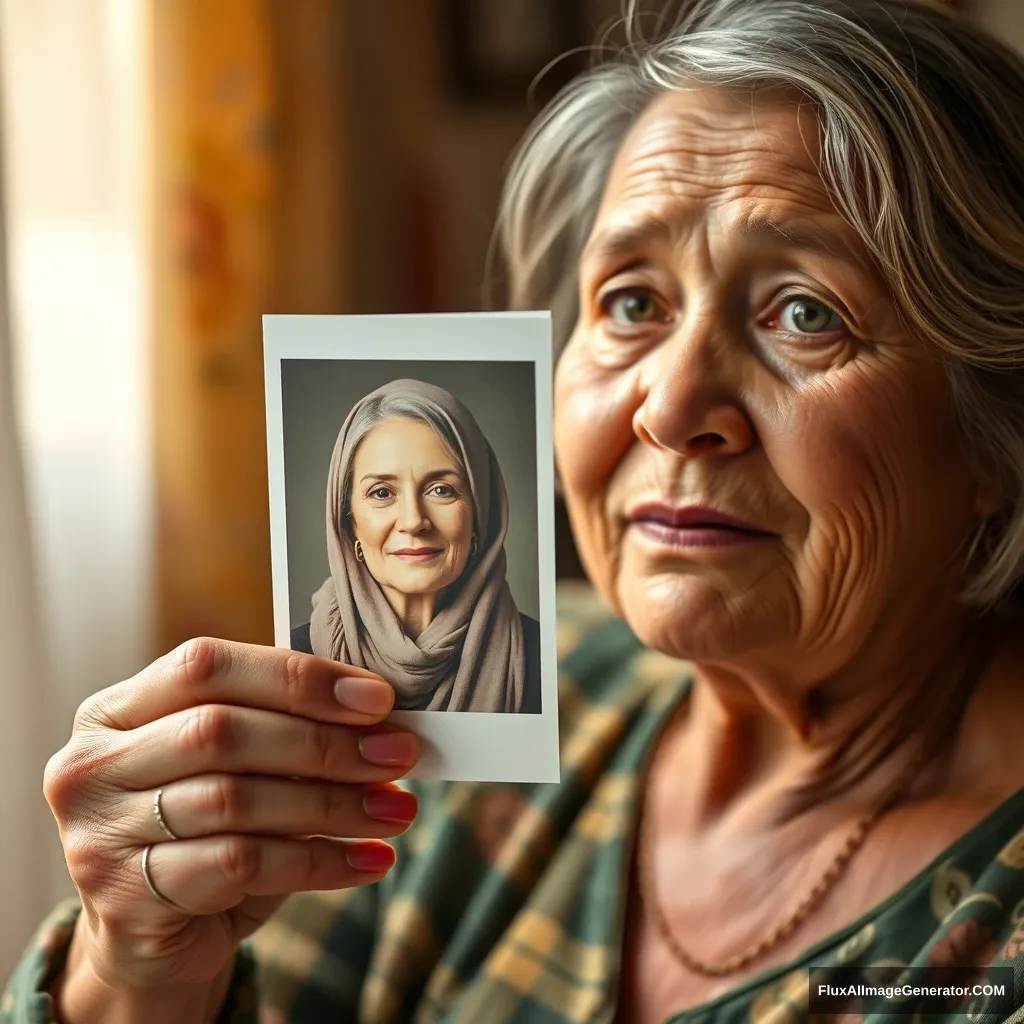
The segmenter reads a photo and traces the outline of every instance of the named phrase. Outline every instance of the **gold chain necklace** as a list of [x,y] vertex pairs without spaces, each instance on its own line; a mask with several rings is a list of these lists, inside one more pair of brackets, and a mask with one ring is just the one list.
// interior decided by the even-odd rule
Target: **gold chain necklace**
[[[676,938],[656,896],[651,863],[648,815],[642,809],[639,829],[637,859],[638,888],[642,905],[650,917],[659,936],[675,959],[692,973],[709,977],[724,977],[738,972],[764,956],[795,933],[832,890],[880,817],[900,798],[932,759],[938,745],[938,740],[926,746],[921,755],[913,760],[884,799],[858,819],[838,852],[811,889],[791,913],[764,936],[742,951],[719,962],[702,961],[683,947]],[[993,632],[985,630],[965,674],[964,698],[968,698],[987,659]],[[946,725],[955,724],[962,709],[956,702],[950,702],[955,709]],[[946,736],[945,729],[938,729],[938,737]]]

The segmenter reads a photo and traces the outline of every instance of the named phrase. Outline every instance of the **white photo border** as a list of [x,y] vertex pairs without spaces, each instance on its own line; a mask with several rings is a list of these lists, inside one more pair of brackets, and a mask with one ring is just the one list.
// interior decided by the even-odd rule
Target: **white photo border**
[[281,366],[283,360],[527,362],[534,363],[536,433],[538,591],[541,651],[541,714],[412,711],[393,712],[388,720],[404,724],[422,737],[424,756],[407,778],[458,781],[527,783],[560,781],[557,688],[552,389],[553,362],[550,312],[522,312],[359,315],[265,315],[263,322],[275,644],[291,647]]

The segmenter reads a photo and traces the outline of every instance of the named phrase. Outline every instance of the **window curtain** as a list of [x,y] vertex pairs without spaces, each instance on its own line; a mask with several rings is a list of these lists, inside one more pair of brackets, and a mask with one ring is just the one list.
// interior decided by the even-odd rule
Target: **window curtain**
[[43,846],[44,817],[39,806],[39,782],[44,748],[43,707],[37,696],[48,681],[39,617],[28,515],[22,472],[22,456],[14,406],[13,372],[6,278],[3,208],[0,203],[0,647],[4,666],[0,679],[0,818],[3,841],[0,845],[0,905],[3,909],[4,927],[0,929],[0,979],[5,978],[45,904],[47,896],[45,870],[40,869],[39,854]]
[[147,106],[149,102],[148,0],[0,0],[0,38],[5,272],[0,317],[0,688],[0,976],[5,978],[35,926],[51,904],[72,891],[51,815],[41,793],[45,759],[67,740],[76,706],[89,694],[137,671],[152,655],[151,513],[147,191],[149,174]]
[[129,676],[177,641],[201,632],[271,642],[261,318],[262,312],[342,312],[351,308],[352,209],[347,91],[350,4],[345,0],[172,0],[0,0],[0,140],[7,262],[0,291],[0,653],[0,982],[49,906],[73,891],[40,782],[46,759],[67,740],[76,707],[88,694]]
[[303,0],[286,4],[263,0],[177,0],[156,5],[155,185],[156,189],[155,392],[158,646],[163,650],[195,635],[214,635],[256,643],[273,643],[261,315],[274,312],[331,313],[349,309],[351,271],[347,99],[347,24],[354,6],[345,0]]
[[158,542],[157,553],[158,644],[163,650],[196,635],[213,635],[254,642],[272,642],[261,325],[272,291],[276,261],[275,236],[278,223],[280,121],[269,2],[262,0],[177,0],[155,6],[155,96],[156,250],[155,421]]

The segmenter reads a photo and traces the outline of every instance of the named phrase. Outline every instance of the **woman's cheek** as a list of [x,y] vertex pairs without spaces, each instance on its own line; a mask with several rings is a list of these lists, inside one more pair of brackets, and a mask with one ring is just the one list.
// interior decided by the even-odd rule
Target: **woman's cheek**
[[357,535],[363,539],[363,544],[381,548],[390,532],[390,525],[394,520],[394,516],[381,509],[362,510],[360,514],[354,517]]
[[555,448],[566,504],[578,552],[587,575],[614,607],[618,606],[615,582],[618,571],[620,538],[618,527],[609,519],[608,494],[612,480],[638,442],[633,429],[633,416],[639,405],[639,372],[636,366],[619,369],[599,367],[567,351],[559,365],[555,390]]
[[441,514],[436,521],[439,525],[443,524],[443,532],[449,543],[469,546],[472,529],[472,513],[463,501],[457,501],[443,508]]
[[624,370],[611,370],[594,366],[572,350],[567,350],[559,362],[555,383],[554,441],[559,472],[569,498],[575,493],[582,497],[603,491],[618,463],[636,440],[632,425],[633,416],[639,404],[636,382],[638,375],[635,367]]
[[472,517],[462,503],[439,506],[429,513],[434,529],[449,549],[449,558],[464,562],[468,555],[471,542],[472,524]]

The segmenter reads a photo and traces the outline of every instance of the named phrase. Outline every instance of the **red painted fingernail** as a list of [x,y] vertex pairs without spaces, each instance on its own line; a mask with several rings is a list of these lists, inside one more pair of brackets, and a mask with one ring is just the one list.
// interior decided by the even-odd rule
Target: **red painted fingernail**
[[388,870],[395,864],[395,854],[392,848],[386,844],[376,843],[374,844],[354,844],[348,848],[346,856],[350,866],[359,872],[380,873]]
[[398,789],[380,789],[367,791],[364,795],[363,803],[366,814],[376,821],[408,824],[415,818],[418,808],[418,801],[414,794]]

